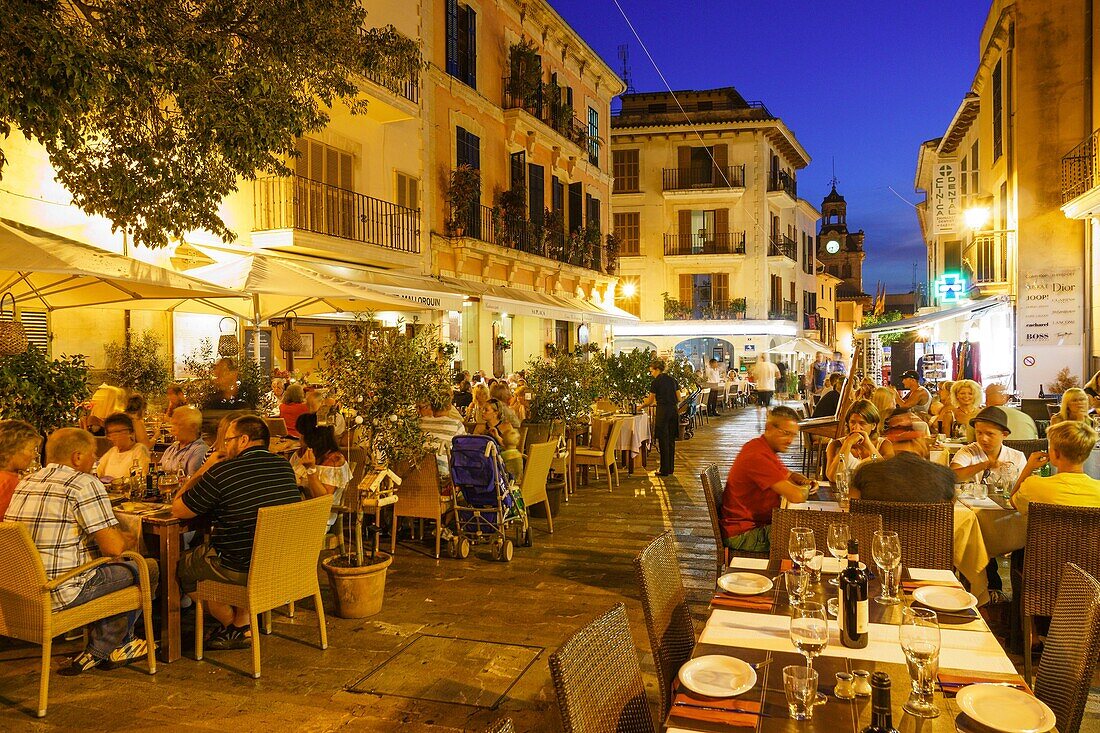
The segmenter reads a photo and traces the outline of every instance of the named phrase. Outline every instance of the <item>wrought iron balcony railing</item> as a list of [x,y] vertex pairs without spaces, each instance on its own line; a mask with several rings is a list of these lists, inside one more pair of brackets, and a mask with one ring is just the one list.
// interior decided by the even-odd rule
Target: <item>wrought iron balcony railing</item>
[[613,259],[607,249],[604,235],[587,234],[585,230],[568,234],[563,230],[550,227],[540,222],[533,222],[523,218],[503,216],[499,209],[478,205],[469,212],[457,216],[450,232],[452,236],[469,237],[485,242],[552,259],[556,261],[602,272],[609,272]]
[[[587,127],[574,116],[572,108],[559,100],[554,100],[552,95],[545,95],[541,86],[536,90],[529,91],[520,89],[519,81],[507,76],[502,79],[503,96],[502,109],[521,109],[533,116],[591,155],[592,142],[589,138]],[[595,141],[596,158],[598,158],[599,140]]]
[[664,256],[696,255],[709,254],[745,254],[745,248],[746,236],[745,232],[705,232],[693,234],[664,234]]
[[797,186],[796,179],[789,174],[783,171],[775,171],[770,174],[768,188],[768,192],[785,192],[792,198],[797,198]]
[[787,320],[796,321],[798,317],[798,310],[796,301],[782,301],[781,303],[773,302],[769,309],[768,320]]
[[741,188],[745,186],[745,165],[719,167],[713,166],[663,169],[662,182],[664,191],[684,190]]
[[797,261],[797,243],[791,238],[785,235],[779,235],[770,237],[768,256],[785,256],[793,261]]
[[1100,129],[1098,129],[1062,158],[1061,164],[1062,180],[1062,204],[1067,203],[1100,185]]
[[744,298],[722,301],[702,301],[694,303],[687,303],[666,296],[664,302],[664,320],[744,320],[746,312],[746,302]]
[[1015,243],[1015,231],[998,231],[975,232],[963,255],[963,261],[972,285],[985,285],[1007,283],[1009,278],[1009,259],[1011,250]]

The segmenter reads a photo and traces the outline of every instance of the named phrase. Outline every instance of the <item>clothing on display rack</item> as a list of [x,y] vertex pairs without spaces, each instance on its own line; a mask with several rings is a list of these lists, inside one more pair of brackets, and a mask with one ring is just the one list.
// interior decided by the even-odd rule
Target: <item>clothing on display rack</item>
[[952,350],[954,367],[953,380],[968,379],[981,383],[980,354],[980,344],[965,341],[954,343]]

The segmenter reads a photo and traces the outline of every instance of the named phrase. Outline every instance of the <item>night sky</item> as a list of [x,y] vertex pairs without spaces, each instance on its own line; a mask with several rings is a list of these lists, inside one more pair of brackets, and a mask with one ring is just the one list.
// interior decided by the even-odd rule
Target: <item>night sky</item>
[[[813,160],[799,175],[799,195],[817,206],[828,192],[834,160],[838,189],[847,200],[849,228],[866,230],[865,292],[874,292],[875,282],[884,282],[893,293],[910,290],[914,263],[918,263],[918,280],[924,280],[925,251],[914,209],[890,191],[890,186],[909,203],[920,199],[913,189],[918,144],[943,133],[970,84],[977,64],[980,33],[990,4],[981,0],[927,0],[918,3],[793,0],[714,1],[618,0],[673,90],[734,86],[746,99],[762,101],[791,128]],[[549,0],[558,12],[618,72],[618,45],[629,44],[630,80],[638,92],[664,90],[662,81],[612,0]]]

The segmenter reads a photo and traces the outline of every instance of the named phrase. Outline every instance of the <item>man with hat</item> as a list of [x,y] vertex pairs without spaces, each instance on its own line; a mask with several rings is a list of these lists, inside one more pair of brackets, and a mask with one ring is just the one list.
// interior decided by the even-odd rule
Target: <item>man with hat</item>
[[1011,427],[1008,416],[1002,407],[990,406],[981,410],[969,423],[974,431],[975,441],[960,449],[952,458],[951,467],[956,477],[956,482],[983,481],[994,468],[1010,467],[1014,476],[1018,476],[1026,464],[1028,458],[1020,451],[1003,445],[1004,439],[1011,434]]
[[885,424],[884,437],[891,442],[895,455],[887,460],[865,462],[856,471],[851,481],[850,496],[869,500],[928,503],[953,500],[955,477],[951,470],[927,459],[928,452],[925,440],[929,435],[927,425],[907,409],[899,408],[892,411]]
[[902,373],[901,377],[903,386],[907,391],[904,398],[895,386],[890,388],[895,392],[898,408],[909,409],[919,412],[928,412],[932,401],[932,397],[928,390],[920,384],[918,373],[912,369]]

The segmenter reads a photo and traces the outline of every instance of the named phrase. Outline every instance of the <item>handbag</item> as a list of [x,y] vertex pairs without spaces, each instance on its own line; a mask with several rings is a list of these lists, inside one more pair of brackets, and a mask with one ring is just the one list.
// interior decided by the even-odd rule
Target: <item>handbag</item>
[[23,324],[18,318],[14,295],[8,292],[0,296],[0,316],[2,316],[4,299],[10,297],[11,299],[12,317],[11,321],[0,321],[0,356],[9,356],[23,353],[28,350],[28,341]]

